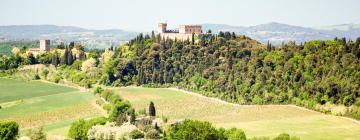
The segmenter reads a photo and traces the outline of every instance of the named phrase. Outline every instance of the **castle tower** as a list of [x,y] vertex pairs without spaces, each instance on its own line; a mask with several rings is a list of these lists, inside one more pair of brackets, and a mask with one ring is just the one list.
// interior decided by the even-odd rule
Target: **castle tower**
[[167,24],[165,23],[159,23],[158,26],[158,32],[161,33],[165,33],[166,32]]
[[40,41],[40,51],[50,51],[50,40],[42,39]]

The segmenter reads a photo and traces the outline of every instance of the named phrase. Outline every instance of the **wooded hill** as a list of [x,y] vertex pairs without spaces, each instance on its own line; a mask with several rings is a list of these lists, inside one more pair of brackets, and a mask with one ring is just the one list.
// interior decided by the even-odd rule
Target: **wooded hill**
[[[217,35],[209,34],[199,38],[199,42],[179,41],[162,38],[154,33],[145,36],[141,34],[127,44],[116,48],[112,48],[103,52],[91,52],[87,54],[87,60],[79,59],[68,64],[64,64],[58,68],[59,72],[55,75],[57,79],[63,78],[76,83],[87,86],[96,83],[107,85],[120,86],[137,85],[153,87],[165,87],[174,86],[201,93],[207,96],[216,97],[231,102],[242,104],[294,104],[326,112],[333,112],[324,105],[343,105],[345,109],[340,115],[349,115],[355,118],[360,118],[360,102],[360,37],[355,41],[334,38],[334,40],[322,41],[317,40],[298,45],[293,42],[280,46],[274,47],[269,43],[264,45],[248,37],[228,32],[221,32]],[[41,62],[62,62],[66,56],[58,56],[49,59],[57,59]]]

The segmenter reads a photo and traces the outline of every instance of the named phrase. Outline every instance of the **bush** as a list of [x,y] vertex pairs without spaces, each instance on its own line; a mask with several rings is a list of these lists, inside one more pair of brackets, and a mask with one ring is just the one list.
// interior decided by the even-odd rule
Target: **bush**
[[109,104],[105,104],[101,107],[108,112],[110,112],[111,108],[111,105]]
[[110,114],[109,119],[111,121],[115,121],[118,116],[122,113],[126,113],[131,109],[131,105],[128,101],[124,101],[122,102],[117,102],[117,103],[113,105],[112,110]]
[[234,128],[232,128],[230,129],[225,132],[225,136],[227,137],[227,140],[246,140],[246,136],[243,130]]
[[0,139],[3,140],[11,140],[16,139],[17,135],[18,137],[19,129],[19,125],[15,122],[2,122],[4,123],[0,123]]
[[2,106],[0,106],[0,109],[2,109]]
[[134,130],[129,133],[129,137],[132,139],[137,139],[144,138],[144,134],[140,131],[136,129],[137,130]]
[[29,137],[33,140],[45,140],[47,139],[46,135],[43,131],[43,127],[38,127],[40,128],[32,129],[30,130],[28,134]]
[[204,122],[193,120],[185,120],[183,123],[172,126],[169,131],[169,139],[193,139],[198,140],[215,139],[219,139],[222,137],[221,136],[215,128],[208,122]]
[[299,138],[295,137],[290,137],[290,135],[286,133],[283,133],[279,135],[272,140],[301,140]]
[[100,87],[96,87],[94,91],[92,92],[95,94],[99,94],[105,90]]
[[127,116],[125,113],[123,113],[119,114],[119,115],[116,119],[116,125],[119,126],[120,126],[124,123],[128,121]]
[[68,134],[69,137],[75,139],[79,139],[83,140],[87,138],[87,134],[89,129],[93,126],[100,124],[102,125],[106,123],[106,118],[102,117],[98,117],[100,118],[95,118],[87,121],[83,120],[80,120],[76,122],[72,123],[70,128]]
[[115,93],[111,90],[107,89],[105,90],[103,90],[100,95],[100,96],[106,100],[107,101],[109,101],[110,96],[114,94]]
[[152,129],[150,130],[145,134],[145,138],[148,139],[159,139],[160,138],[160,134],[156,129]]
[[140,119],[140,120],[136,122],[136,126],[141,130],[145,131],[148,129],[146,127],[148,126],[153,127],[151,126],[152,124],[152,120],[149,118],[144,118]]

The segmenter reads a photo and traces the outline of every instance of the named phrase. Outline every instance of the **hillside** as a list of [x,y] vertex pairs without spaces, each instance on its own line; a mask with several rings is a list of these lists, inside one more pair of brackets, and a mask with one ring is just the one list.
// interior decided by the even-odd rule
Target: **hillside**
[[332,140],[343,139],[354,140],[360,136],[360,125],[348,119],[335,116],[327,115],[291,105],[243,105],[231,104],[211,98],[204,97],[194,93],[185,92],[177,89],[161,88],[123,87],[125,88],[112,88],[123,98],[130,101],[137,111],[147,107],[147,103],[151,101],[155,103],[158,115],[168,117],[170,122],[175,122],[186,118],[199,120],[208,121],[214,124],[218,127],[230,128],[235,127],[240,128],[246,132],[248,138],[265,136],[268,137],[274,137],[280,132],[284,132],[299,137],[303,140],[310,140],[323,139]]
[[210,29],[216,32],[223,31],[227,31],[234,32],[238,34],[243,34],[251,37],[265,44],[268,40],[272,43],[278,45],[283,42],[287,43],[289,41],[294,41],[299,43],[308,41],[313,40],[326,40],[333,39],[336,37],[342,38],[343,37],[354,39],[353,40],[360,36],[360,27],[356,24],[348,24],[328,26],[321,27],[315,28],[309,28],[284,24],[273,22],[270,23],[257,25],[255,26],[243,27],[245,26],[234,26],[223,24],[203,24],[205,31]]

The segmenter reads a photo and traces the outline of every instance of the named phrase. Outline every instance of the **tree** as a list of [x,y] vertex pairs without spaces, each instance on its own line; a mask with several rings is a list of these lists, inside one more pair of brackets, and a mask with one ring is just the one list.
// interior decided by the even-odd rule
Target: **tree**
[[227,140],[246,140],[246,136],[243,130],[235,128],[232,128],[230,129],[225,132],[225,134],[227,138]]
[[129,112],[130,118],[130,122],[131,124],[135,124],[136,117],[135,114],[135,109],[131,109],[130,114]]
[[58,59],[56,53],[53,53],[52,56],[51,63],[53,66],[57,66],[58,64]]
[[16,139],[19,133],[19,125],[15,122],[3,122],[1,123],[0,124],[0,139],[3,140],[12,140]]
[[72,123],[68,132],[68,136],[73,139],[78,140],[87,140],[87,135],[89,130],[92,126],[99,125],[104,125],[107,121],[108,120],[104,117],[100,117],[96,118],[89,120],[86,121],[82,119],[78,121]]
[[68,50],[67,57],[67,63],[65,64],[70,65],[73,63],[74,57],[73,59],[72,51],[70,50]]
[[168,134],[169,139],[178,139],[191,140],[189,139],[196,140],[213,140],[220,139],[221,137],[217,130],[208,122],[204,122],[193,120],[185,120],[183,123],[177,124],[171,127],[169,131],[169,136]]
[[156,110],[153,102],[151,100],[149,107],[149,115],[152,116],[156,116]]
[[121,102],[116,102],[113,106],[113,108],[110,114],[109,119],[111,121],[115,121],[118,116],[122,113],[128,113],[128,112],[131,108],[131,104],[127,101],[123,101]]
[[64,51],[64,52],[61,58],[60,63],[62,65],[67,65],[68,59],[68,50],[67,47]]
[[283,133],[279,135],[272,140],[301,140],[299,138],[295,137],[290,137],[290,135],[286,133]]

